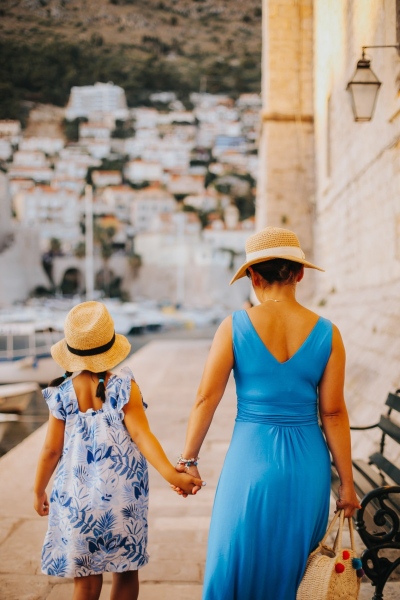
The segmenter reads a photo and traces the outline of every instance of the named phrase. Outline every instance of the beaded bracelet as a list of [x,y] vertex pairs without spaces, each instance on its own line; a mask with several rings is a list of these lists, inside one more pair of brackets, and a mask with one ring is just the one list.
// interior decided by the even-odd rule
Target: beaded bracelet
[[200,457],[193,458],[187,459],[182,456],[182,454],[178,457],[177,464],[186,466],[184,467],[187,468],[188,468],[192,466],[197,466],[199,461]]

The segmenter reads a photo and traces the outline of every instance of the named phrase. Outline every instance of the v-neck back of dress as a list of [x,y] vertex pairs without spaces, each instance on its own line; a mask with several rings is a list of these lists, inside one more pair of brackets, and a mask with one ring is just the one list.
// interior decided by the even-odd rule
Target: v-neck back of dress
[[276,359],[259,336],[246,311],[233,312],[233,325],[234,374],[237,388],[238,406],[237,420],[249,420],[257,422],[271,422],[284,425],[296,422],[303,424],[317,421],[317,388],[330,355],[332,339],[332,325],[330,321],[320,317],[304,341],[297,350],[288,360],[281,362]]
[[304,340],[293,354],[284,361],[279,361],[269,349],[262,339],[256,328],[253,323],[247,311],[245,311],[248,319],[256,335],[260,341],[262,345],[268,354],[279,364],[283,365],[290,362],[295,356],[301,352],[303,348],[311,337],[315,329],[316,328],[321,317],[318,317],[317,321],[309,333]]

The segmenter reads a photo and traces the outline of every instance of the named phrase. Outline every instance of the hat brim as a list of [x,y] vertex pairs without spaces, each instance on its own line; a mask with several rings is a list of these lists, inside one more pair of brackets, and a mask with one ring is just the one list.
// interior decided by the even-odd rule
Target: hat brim
[[116,333],[114,345],[107,351],[103,353],[90,356],[78,356],[69,351],[67,345],[65,338],[54,344],[51,348],[51,354],[53,358],[65,371],[74,372],[84,370],[88,370],[95,373],[106,371],[114,367],[127,357],[131,349],[131,345],[125,336]]
[[245,262],[239,269],[234,276],[230,282],[230,286],[236,281],[246,275],[246,270],[251,266],[263,262],[280,258],[302,264],[304,267],[316,269],[320,271],[324,272],[325,270],[317,266],[312,263],[294,256],[286,255],[284,256],[274,256],[266,258],[265,257],[252,260]]

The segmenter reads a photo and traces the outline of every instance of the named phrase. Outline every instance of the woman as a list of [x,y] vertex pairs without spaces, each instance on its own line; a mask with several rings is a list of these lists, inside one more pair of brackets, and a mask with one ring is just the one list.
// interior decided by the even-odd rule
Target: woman
[[[222,322],[215,336],[189,421],[185,448],[176,468],[198,476],[197,457],[232,369],[235,377],[238,407],[234,432],[217,488],[210,529],[203,595],[203,600],[294,600],[310,553],[317,545],[326,530],[329,508],[330,484],[330,450],[341,480],[339,508],[344,509],[346,517],[352,516],[359,504],[353,487],[349,424],[343,395],[345,352],[339,331],[332,323],[299,304],[295,298],[296,285],[302,280],[305,267],[323,270],[306,261],[295,233],[284,229],[269,227],[249,237],[246,244],[246,260],[230,283],[248,274],[260,305],[236,312]],[[318,423],[318,408],[324,434]]]

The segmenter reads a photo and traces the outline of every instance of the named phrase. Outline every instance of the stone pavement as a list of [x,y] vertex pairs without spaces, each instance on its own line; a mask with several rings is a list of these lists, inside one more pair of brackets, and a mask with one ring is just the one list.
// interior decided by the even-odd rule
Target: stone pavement
[[[235,398],[233,382],[231,378],[225,396],[216,414],[201,454],[201,473],[207,484],[196,497],[183,499],[172,492],[162,478],[150,467],[149,552],[151,556],[149,564],[140,571],[140,600],[200,600],[205,558],[207,533],[212,504],[219,473],[232,431],[235,415]],[[45,434],[43,426],[0,460],[0,600],[69,600],[72,596],[72,581],[44,576],[40,572],[40,553],[46,527],[46,519],[38,517],[32,507],[32,485],[36,462]],[[148,417],[154,432],[159,438],[172,462],[182,449],[187,419],[201,375],[210,342],[206,340],[178,341],[151,342],[126,361],[133,371],[149,405]],[[399,584],[392,584],[384,600],[399,598]],[[363,584],[361,599],[368,600],[373,596],[370,584]],[[101,600],[109,598],[110,576],[106,575]]]

